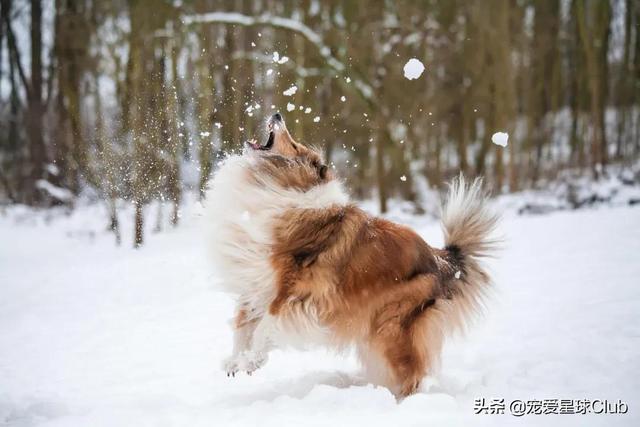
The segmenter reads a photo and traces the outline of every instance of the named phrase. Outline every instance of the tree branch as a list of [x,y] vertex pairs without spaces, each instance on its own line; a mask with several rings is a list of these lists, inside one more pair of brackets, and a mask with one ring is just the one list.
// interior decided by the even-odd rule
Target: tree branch
[[30,98],[31,92],[31,88],[29,84],[21,62],[19,53],[17,47],[14,33],[11,26],[10,9],[11,4],[9,0],[2,0],[1,2],[3,14],[2,15],[4,19],[7,39],[10,56],[17,68],[19,76],[25,88],[28,98]]
[[[315,47],[322,58],[324,58],[329,67],[343,77],[347,77],[345,64],[336,58],[331,54],[331,50],[323,41],[321,36],[303,23],[297,20],[269,15],[263,15],[255,17],[233,12],[213,12],[209,13],[182,16],[182,23],[186,25],[209,23],[233,24],[247,27],[256,26],[267,26],[284,29],[301,35]],[[374,91],[371,85],[367,82],[360,78],[354,78],[353,85],[360,96],[371,109],[375,108],[372,99]],[[340,79],[340,84],[346,85],[344,79]]]

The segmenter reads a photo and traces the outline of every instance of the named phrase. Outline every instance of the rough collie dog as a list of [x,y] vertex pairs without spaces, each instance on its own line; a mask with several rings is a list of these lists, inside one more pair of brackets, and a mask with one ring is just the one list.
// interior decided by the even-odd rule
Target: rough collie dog
[[433,248],[411,229],[368,214],[350,202],[342,184],[324,163],[319,153],[295,141],[290,135],[280,114],[276,114],[267,123],[269,135],[267,144],[247,143],[243,155],[228,157],[215,175],[207,198],[210,224],[212,228],[212,255],[225,289],[237,297],[237,312],[233,322],[234,344],[232,354],[223,364],[228,376],[234,376],[239,371],[251,373],[265,364],[270,350],[285,344],[317,343],[340,349],[355,346],[369,380],[387,387],[401,398],[416,391],[423,377],[431,372],[441,350],[444,334],[464,324],[465,320],[480,306],[483,292],[491,282],[479,259],[489,255],[496,242],[491,236],[498,218],[488,210],[479,180],[467,186],[462,177],[452,183],[442,216],[446,244],[444,249]]

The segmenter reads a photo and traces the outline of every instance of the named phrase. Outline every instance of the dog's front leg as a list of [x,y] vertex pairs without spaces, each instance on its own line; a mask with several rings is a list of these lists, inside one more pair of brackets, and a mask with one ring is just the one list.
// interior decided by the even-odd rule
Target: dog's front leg
[[259,321],[253,333],[250,349],[242,353],[240,358],[241,362],[240,369],[245,371],[250,375],[256,370],[265,365],[268,359],[268,353],[276,347],[276,338],[278,330],[277,319],[275,316],[266,313]]
[[239,370],[243,370],[244,364],[244,353],[250,350],[252,339],[256,328],[261,318],[255,318],[248,307],[244,305],[240,305],[237,310],[236,315],[233,321],[234,340],[232,353],[223,363],[223,368],[226,372],[228,376],[234,376]]

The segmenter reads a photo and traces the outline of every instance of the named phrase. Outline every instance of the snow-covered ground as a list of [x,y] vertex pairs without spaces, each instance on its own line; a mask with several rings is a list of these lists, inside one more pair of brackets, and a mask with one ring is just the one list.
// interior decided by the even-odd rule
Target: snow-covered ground
[[[360,383],[353,355],[337,355],[318,349],[307,352],[276,351],[266,366],[252,376],[226,377],[219,364],[230,351],[231,333],[227,323],[232,314],[232,300],[215,289],[216,275],[206,262],[200,215],[193,209],[184,213],[181,227],[150,235],[141,251],[114,246],[112,236],[104,231],[106,219],[100,206],[79,207],[69,216],[35,214],[25,209],[11,208],[0,214],[0,426],[159,426],[418,425],[640,425],[640,208],[608,207],[520,217],[507,212],[502,230],[508,241],[499,259],[491,262],[497,284],[485,317],[476,322],[466,337],[455,337],[447,342],[439,374],[425,382],[422,392],[398,404],[387,390]],[[521,418],[505,415],[474,415],[474,399],[485,397],[489,402],[492,398],[517,399],[622,399],[630,406],[627,415],[527,415]],[[443,240],[437,223],[430,216],[405,218],[430,242],[438,245]]]

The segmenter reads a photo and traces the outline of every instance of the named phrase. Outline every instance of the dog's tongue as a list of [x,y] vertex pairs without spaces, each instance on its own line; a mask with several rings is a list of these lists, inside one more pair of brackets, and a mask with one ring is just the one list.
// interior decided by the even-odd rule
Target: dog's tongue
[[274,133],[270,131],[268,139],[265,144],[261,144],[259,143],[254,139],[249,140],[245,143],[250,147],[255,150],[268,150],[272,144],[273,143]]
[[250,140],[249,139],[246,143],[253,149],[255,149],[257,150],[261,148],[261,145],[254,139]]

